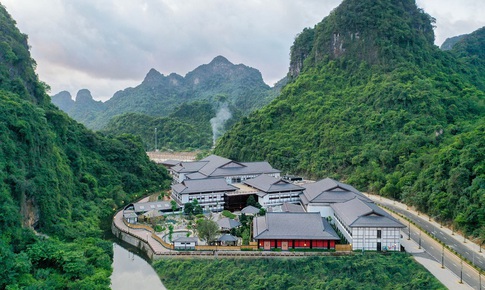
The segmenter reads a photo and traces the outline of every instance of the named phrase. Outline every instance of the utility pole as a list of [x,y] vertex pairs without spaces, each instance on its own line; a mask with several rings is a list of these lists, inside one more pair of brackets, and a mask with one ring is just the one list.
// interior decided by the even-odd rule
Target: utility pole
[[157,137],[157,128],[155,128],[155,153],[157,150],[157,140],[158,142]]

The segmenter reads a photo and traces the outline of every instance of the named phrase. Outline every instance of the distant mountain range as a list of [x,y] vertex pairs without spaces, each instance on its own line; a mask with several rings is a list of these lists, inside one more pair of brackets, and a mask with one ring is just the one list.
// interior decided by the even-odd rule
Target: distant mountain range
[[105,127],[113,117],[126,113],[139,113],[154,117],[166,117],[182,104],[198,101],[207,101],[216,105],[220,103],[226,103],[234,110],[238,111],[237,115],[246,115],[270,102],[278,93],[281,86],[277,86],[273,89],[264,83],[260,72],[256,69],[241,64],[235,65],[222,56],[217,56],[210,63],[199,66],[184,77],[174,73],[166,76],[153,69],[149,71],[141,84],[133,88],[129,88],[116,92],[112,98],[105,102],[95,101],[88,90],[84,89],[79,91],[74,101],[69,92],[64,91],[52,96],[52,102],[76,120],[95,130],[99,130]]

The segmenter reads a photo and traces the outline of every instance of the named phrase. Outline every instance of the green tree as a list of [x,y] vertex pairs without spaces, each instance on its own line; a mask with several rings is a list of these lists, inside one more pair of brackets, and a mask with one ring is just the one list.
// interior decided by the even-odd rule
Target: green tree
[[206,241],[209,244],[213,242],[217,236],[219,232],[219,228],[218,224],[214,221],[210,219],[201,219],[197,221],[197,225],[196,229],[198,233],[198,235],[201,239]]
[[170,201],[172,212],[174,213],[179,208],[177,204],[174,200],[172,200]]

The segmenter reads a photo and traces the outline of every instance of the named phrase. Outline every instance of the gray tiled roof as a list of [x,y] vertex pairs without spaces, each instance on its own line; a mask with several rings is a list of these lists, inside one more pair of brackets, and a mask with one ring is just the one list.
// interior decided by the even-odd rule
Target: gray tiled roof
[[283,204],[275,206],[269,207],[268,210],[270,212],[305,212],[305,211],[301,205],[299,204],[283,203]]
[[276,173],[280,173],[280,171],[274,168],[267,162],[238,162],[222,157],[215,155],[211,155],[201,160],[194,162],[182,162],[179,164],[172,167],[171,170],[178,173],[194,173],[196,172],[201,175],[198,175],[187,177],[193,179],[204,177],[222,177],[227,176],[250,175],[256,175],[265,173],[269,174]]
[[176,192],[182,194],[212,192],[231,191],[235,191],[239,188],[233,186],[226,183],[225,179],[219,178],[215,178],[213,179],[203,179],[185,180],[181,183],[176,184],[172,185],[172,189]]
[[163,161],[162,160],[161,164],[167,166],[171,167],[176,165],[180,164],[180,161],[178,160],[174,160],[171,159]]
[[346,202],[333,204],[331,206],[336,214],[347,226],[352,227],[406,227],[385,211],[373,203],[364,201],[358,198],[355,198]]
[[241,213],[248,214],[253,214],[251,215],[258,214],[260,211],[261,210],[253,206],[249,205],[250,206],[247,206],[241,210]]
[[230,242],[234,242],[238,241],[238,239],[232,235],[228,234],[224,234],[218,238],[217,241]]
[[132,218],[136,218],[137,216],[137,215],[134,211],[130,210],[125,210],[123,213],[123,215],[125,219]]
[[179,237],[174,240],[173,241],[173,242],[188,243],[193,243],[198,241],[198,238],[194,237],[185,237],[181,236],[183,237]]
[[303,188],[290,182],[283,180],[280,178],[275,178],[266,174],[262,174],[257,177],[252,179],[245,180],[244,183],[261,191],[267,193],[280,192],[295,191],[299,191],[303,190]]
[[231,163],[235,163],[231,165],[234,166],[241,166],[240,164],[232,161],[232,160],[222,157],[215,155],[211,155],[201,160],[202,161],[207,161],[206,165],[202,167],[199,171],[201,173],[205,175],[206,176],[211,176],[214,172],[217,169],[225,165],[232,166],[228,164]]
[[180,173],[187,173],[196,172],[198,171],[209,162],[205,161],[195,161],[193,162],[181,162],[171,168],[172,171]]
[[289,239],[336,240],[340,239],[327,223],[326,225],[319,213],[276,213],[268,212],[265,216],[257,217],[253,219],[253,237],[256,239]]
[[221,228],[226,229],[231,229],[237,227],[241,225],[241,223],[233,219],[231,219],[226,217],[217,221],[217,223]]
[[136,212],[147,212],[151,210],[170,210],[171,206],[170,202],[166,201],[157,201],[155,202],[151,202],[135,203],[133,204],[135,213]]
[[352,199],[356,197],[367,201],[371,201],[366,196],[350,185],[339,182],[330,178],[326,178],[316,182],[303,185],[305,189],[301,197],[302,202],[306,205],[310,203],[325,203],[327,204],[344,202]]
[[186,175],[187,179],[202,179],[207,178],[207,177],[199,172],[194,172],[196,173],[191,173]]

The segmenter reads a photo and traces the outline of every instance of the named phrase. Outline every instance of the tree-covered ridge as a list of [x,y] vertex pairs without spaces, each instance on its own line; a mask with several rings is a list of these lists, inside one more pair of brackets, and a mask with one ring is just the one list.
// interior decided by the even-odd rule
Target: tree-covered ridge
[[470,81],[482,90],[485,90],[485,26],[472,33],[464,36],[452,47],[451,53],[457,56],[460,61],[463,62],[467,70],[466,73],[469,77]]
[[408,255],[399,253],[390,255],[371,254],[341,257],[315,257],[300,259],[295,258],[289,259],[221,259],[217,260],[207,259],[162,259],[155,262],[154,266],[162,281],[168,289],[291,289],[431,289],[446,289],[434,277]]
[[77,97],[75,102],[66,102],[65,91],[52,97],[53,103],[57,105],[71,116],[88,127],[96,130],[103,129],[113,117],[126,113],[138,113],[156,117],[166,117],[182,104],[197,101],[206,101],[217,104],[219,96],[224,96],[229,104],[240,113],[246,115],[270,102],[279,92],[279,88],[273,89],[264,83],[260,72],[256,69],[241,64],[235,65],[222,56],[218,56],[209,63],[199,66],[184,77],[174,73],[166,76],[153,69],[149,71],[141,84],[133,88],[129,88],[116,92],[113,97],[104,103],[91,100],[88,105],[80,103]]
[[[111,270],[112,244],[100,239],[115,209],[130,201],[139,193],[167,187],[169,182],[166,171],[148,160],[139,139],[126,135],[113,139],[91,132],[54,107],[44,89],[45,85],[38,81],[27,45],[27,37],[19,32],[7,11],[0,5],[0,114],[0,265],[3,271],[0,275],[0,289],[32,289],[108,289]],[[43,235],[33,234],[33,227]]]
[[208,149],[212,146],[212,131],[210,123],[210,119],[214,117],[216,113],[212,105],[207,102],[194,102],[196,103],[184,104],[167,117],[155,117],[137,113],[127,113],[113,118],[101,132],[110,135],[116,135],[125,133],[140,136],[144,146],[147,151],[153,151],[155,148],[155,127],[157,130],[157,149],[167,150]]
[[[360,189],[375,192],[398,199],[402,199],[443,220],[454,221],[469,233],[479,234],[483,231],[485,219],[480,219],[485,207],[483,198],[476,198],[476,189],[481,187],[485,174],[477,169],[485,165],[481,154],[463,154],[465,146],[472,152],[481,152],[479,134],[485,113],[485,93],[478,84],[485,79],[482,72],[470,73],[471,67],[452,52],[443,52],[433,45],[432,18],[417,8],[413,1],[346,1],[314,28],[305,30],[298,36],[292,48],[292,62],[289,75],[294,78],[283,90],[281,96],[264,108],[241,121],[222,138],[214,153],[236,160],[267,160],[282,170],[312,178],[319,178],[329,176],[345,180]],[[442,155],[449,151],[454,152],[455,161],[449,164]],[[452,149],[457,141],[463,142],[463,148]],[[473,211],[477,216],[462,217]],[[304,62],[293,61],[304,58]],[[455,206],[459,199],[461,206]]]

